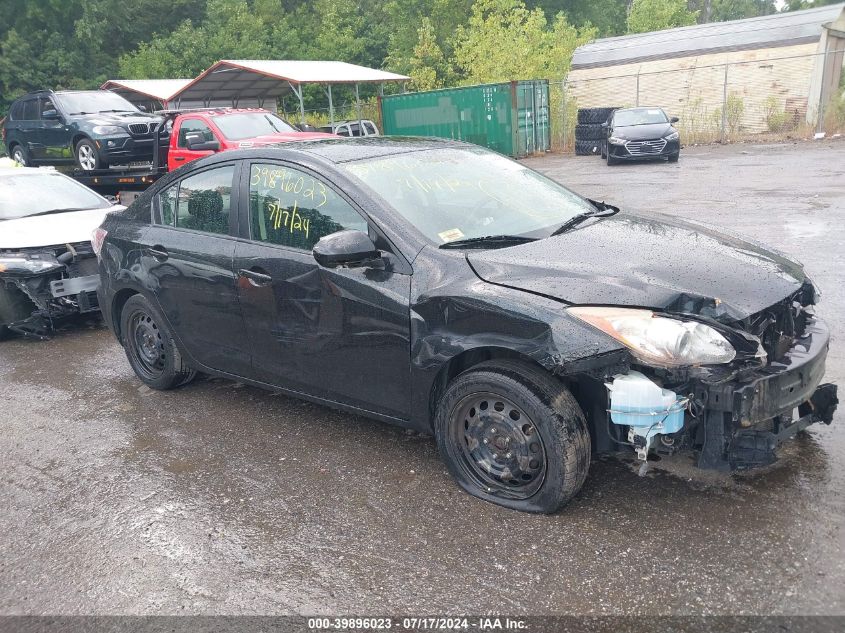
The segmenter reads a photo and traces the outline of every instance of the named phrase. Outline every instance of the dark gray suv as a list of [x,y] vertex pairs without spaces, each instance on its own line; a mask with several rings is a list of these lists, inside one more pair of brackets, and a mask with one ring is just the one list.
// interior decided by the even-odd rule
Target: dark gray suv
[[121,96],[109,91],[97,90],[93,91],[41,91],[25,95],[13,103],[3,125],[3,138],[9,155],[23,165],[57,165],[75,162],[81,170],[90,171],[107,168],[111,165],[152,161],[156,130],[163,120],[159,117],[143,112]]

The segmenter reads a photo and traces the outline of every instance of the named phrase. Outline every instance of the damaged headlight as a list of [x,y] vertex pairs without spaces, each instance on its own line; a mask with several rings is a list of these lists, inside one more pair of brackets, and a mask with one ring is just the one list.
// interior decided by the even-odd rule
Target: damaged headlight
[[25,275],[30,274],[40,274],[63,268],[63,265],[58,262],[54,257],[42,254],[36,255],[28,255],[24,253],[12,253],[8,254],[0,254],[0,273]]
[[696,321],[684,321],[657,315],[648,310],[604,307],[575,307],[568,309],[569,313],[602,331],[627,346],[643,364],[654,366],[685,366],[729,363],[735,358],[736,352],[732,345],[714,328]]

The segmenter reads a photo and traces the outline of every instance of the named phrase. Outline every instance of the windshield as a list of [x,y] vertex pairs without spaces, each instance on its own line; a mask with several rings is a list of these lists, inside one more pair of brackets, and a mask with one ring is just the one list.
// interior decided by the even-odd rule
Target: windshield
[[240,113],[221,115],[213,117],[214,122],[227,139],[235,141],[280,133],[296,132],[297,130],[277,116],[268,112],[264,113],[253,112],[255,113]]
[[113,111],[126,112],[139,112],[135,106],[119,95],[109,91],[104,90],[87,92],[55,94],[54,96],[68,115],[81,114],[90,114]]
[[613,116],[613,122],[614,126],[632,126],[654,124],[667,123],[668,119],[664,112],[658,108],[645,108],[641,109],[616,111]]
[[0,175],[0,221],[21,218],[59,209],[88,209],[107,208],[111,206],[109,202],[84,186],[67,177],[55,172],[45,171],[37,174],[28,173]]
[[530,237],[546,237],[562,223],[579,214],[596,210],[590,203],[560,185],[512,160],[482,148],[443,148],[347,163],[343,166],[391,204],[395,209],[434,243],[439,245],[458,240],[495,235],[516,235]]

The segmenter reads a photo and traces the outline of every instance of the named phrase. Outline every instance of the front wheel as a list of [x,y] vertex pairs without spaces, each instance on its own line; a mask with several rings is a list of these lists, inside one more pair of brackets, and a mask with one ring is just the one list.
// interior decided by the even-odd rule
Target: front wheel
[[679,152],[675,152],[675,153],[669,155],[668,158],[668,162],[670,163],[674,163],[678,162],[679,158]]
[[168,390],[190,382],[196,376],[196,372],[185,363],[168,329],[146,299],[140,295],[134,295],[128,299],[121,314],[121,332],[126,355],[129,362],[137,376],[149,387],[159,390]]
[[483,363],[456,378],[447,388],[436,411],[435,432],[441,455],[458,484],[471,495],[516,510],[539,513],[552,513],[563,507],[578,491],[586,478],[590,462],[590,437],[582,411],[569,391],[556,379],[541,369],[519,361],[504,360]]
[[616,165],[617,161],[617,160],[610,155],[609,149],[606,154],[606,162],[608,166]]
[[99,151],[94,142],[88,139],[83,139],[76,146],[75,154],[77,165],[84,171],[93,171],[107,167],[100,158]]

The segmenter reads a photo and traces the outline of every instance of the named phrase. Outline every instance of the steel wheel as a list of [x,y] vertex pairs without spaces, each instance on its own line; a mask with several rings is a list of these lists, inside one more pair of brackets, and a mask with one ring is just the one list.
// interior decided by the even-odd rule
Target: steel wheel
[[487,392],[471,394],[463,399],[453,408],[449,423],[452,447],[458,452],[457,461],[467,476],[488,493],[512,499],[527,499],[536,493],[542,485],[546,474],[547,463],[546,450],[542,439],[534,423],[522,409],[506,398],[496,394]]
[[83,142],[77,148],[77,159],[80,166],[87,171],[91,171],[95,169],[97,165],[97,158],[95,154],[95,149],[90,144]]
[[131,316],[129,331],[127,333],[127,346],[137,362],[137,369],[143,373],[150,380],[156,380],[165,370],[166,353],[162,333],[150,315],[144,312],[138,311]]
[[27,166],[26,160],[26,156],[23,150],[20,146],[16,146],[12,154],[12,159],[18,163],[23,166]]

